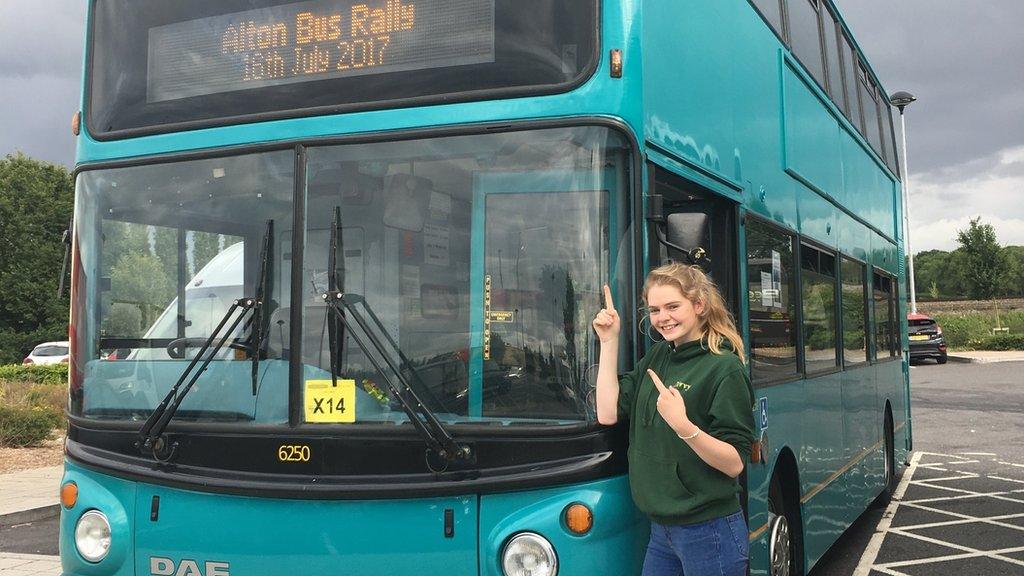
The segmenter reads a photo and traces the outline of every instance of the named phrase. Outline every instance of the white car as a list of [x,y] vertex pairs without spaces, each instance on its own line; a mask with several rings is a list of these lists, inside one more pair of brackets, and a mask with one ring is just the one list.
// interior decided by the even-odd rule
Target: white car
[[47,342],[37,345],[23,361],[23,365],[49,365],[69,362],[69,341],[55,341],[53,342]]

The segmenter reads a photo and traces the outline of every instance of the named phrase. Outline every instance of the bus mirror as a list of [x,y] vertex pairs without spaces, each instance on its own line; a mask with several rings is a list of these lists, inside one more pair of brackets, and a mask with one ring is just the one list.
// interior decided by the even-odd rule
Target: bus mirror
[[666,225],[666,233],[667,239],[670,243],[690,250],[700,247],[706,247],[709,234],[709,219],[707,214],[699,212],[697,213],[673,213],[668,215]]
[[[679,212],[669,214],[666,220],[666,233],[665,244],[669,249],[669,257],[706,268],[710,263],[710,256],[709,252],[710,242],[710,220],[708,214],[701,212],[694,212],[690,213]],[[672,254],[677,251],[682,254]]]

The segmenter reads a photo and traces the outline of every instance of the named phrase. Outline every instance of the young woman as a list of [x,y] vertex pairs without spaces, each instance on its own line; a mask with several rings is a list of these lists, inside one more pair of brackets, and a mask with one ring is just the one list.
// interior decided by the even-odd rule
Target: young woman
[[601,342],[597,390],[598,421],[609,426],[624,418],[629,420],[629,475],[632,494],[638,508],[651,518],[651,531],[642,576],[745,576],[748,562],[748,530],[739,504],[737,479],[748,459],[753,439],[753,393],[746,368],[742,341],[716,287],[699,268],[673,263],[651,271],[644,285],[643,297],[651,325],[665,340],[654,345],[631,373],[618,378],[617,363],[620,322],[608,286],[604,287],[606,305],[592,322]]

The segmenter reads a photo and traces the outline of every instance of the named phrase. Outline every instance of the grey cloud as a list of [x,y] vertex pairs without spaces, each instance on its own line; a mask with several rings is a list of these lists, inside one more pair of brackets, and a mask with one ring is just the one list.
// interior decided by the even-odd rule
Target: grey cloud
[[0,36],[3,48],[0,52],[0,77],[5,85],[15,79],[39,76],[70,77],[79,78],[82,67],[82,60],[85,32],[85,12],[86,2],[78,0],[5,0],[0,3]]
[[74,161],[74,139],[71,133],[71,118],[79,106],[80,81],[76,78],[37,77],[29,81],[4,81],[5,89],[2,98],[5,103],[0,114],[0,156],[20,151],[33,158],[72,167]]
[[907,110],[910,168],[912,173],[927,172],[973,159],[991,156],[1003,149],[1018,145],[1024,132],[1024,84],[1021,80],[1019,60],[1024,51],[1024,36],[1019,29],[1024,17],[1024,3],[1017,0],[988,0],[981,2],[926,0],[839,0],[841,11],[888,91],[909,90],[920,99]]
[[0,156],[20,151],[34,158],[72,167],[74,160],[74,140],[70,132],[70,121],[80,102],[82,59],[84,48],[86,2],[77,0],[0,0],[0,111]]

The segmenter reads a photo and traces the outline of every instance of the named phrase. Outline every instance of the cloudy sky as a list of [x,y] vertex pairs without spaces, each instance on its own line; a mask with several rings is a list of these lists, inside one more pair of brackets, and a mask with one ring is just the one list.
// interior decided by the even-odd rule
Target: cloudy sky
[[[973,216],[993,225],[1001,243],[1024,245],[1024,75],[1019,64],[1024,51],[1024,0],[837,0],[841,10],[889,92],[908,90],[920,99],[907,110],[911,203],[911,230],[914,251],[955,248],[955,231],[966,227]],[[85,4],[84,0],[0,0],[0,156],[19,150],[32,157],[71,166],[75,155],[69,120],[79,106]]]

